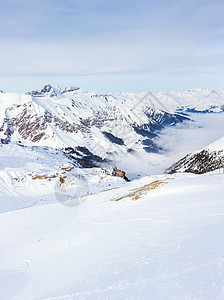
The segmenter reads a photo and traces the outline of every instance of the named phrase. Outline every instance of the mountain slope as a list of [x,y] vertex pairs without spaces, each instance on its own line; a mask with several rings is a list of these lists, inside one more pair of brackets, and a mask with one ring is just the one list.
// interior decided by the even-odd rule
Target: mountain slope
[[[0,239],[1,255],[0,272],[1,276],[0,291],[2,300],[39,299],[149,299],[149,294],[151,299],[223,299],[224,257],[223,253],[224,241],[223,237],[224,215],[223,195],[224,191],[223,174],[216,173],[199,176],[183,174],[171,176],[148,177],[131,182],[120,188],[91,195],[78,207],[68,208],[59,203],[20,210],[0,215],[1,241]],[[144,189],[155,181],[164,183],[153,189]],[[139,199],[134,202],[130,193],[142,191]],[[122,196],[121,200],[115,201]]]
[[208,172],[215,171],[213,170],[224,168],[224,137],[221,138],[203,149],[199,150],[187,155],[172,166],[168,171],[169,173],[182,172],[188,172],[192,173],[201,174]]
[[178,92],[162,92],[155,95],[166,105],[171,108],[172,106],[175,111],[191,112],[200,113],[219,112],[224,111],[224,90],[217,90],[197,88],[187,90]]
[[[1,115],[0,126],[0,134],[1,142],[6,144],[12,142],[17,142],[29,146],[45,146],[57,148],[63,148],[70,147],[74,148],[81,147],[102,158],[114,159],[119,157],[120,153],[125,156],[132,151],[157,152],[161,150],[154,142],[153,138],[157,137],[159,131],[166,126],[173,126],[178,123],[187,120],[186,116],[173,112],[165,111],[165,107],[158,100],[156,104],[151,102],[150,97],[156,101],[151,95],[145,94],[133,95],[135,94],[111,94],[99,95],[89,92],[84,92],[75,87],[67,88],[57,88],[47,85],[40,91],[34,91],[21,96],[2,93],[0,98],[4,105],[5,113]],[[8,97],[10,106],[6,107]]]
[[63,87],[54,88],[50,85],[46,85],[43,89],[30,92],[25,95],[12,93],[13,94],[0,93],[1,112],[0,117],[0,138],[2,143],[17,142],[29,146],[45,146],[57,148],[75,147],[84,147],[94,155],[112,160],[118,160],[120,155],[126,156],[133,151],[151,153],[163,150],[155,144],[156,138],[160,130],[167,126],[173,126],[178,123],[188,120],[183,114],[188,111],[201,112],[218,112],[223,111],[224,103],[224,91],[215,91],[207,89],[194,89],[181,92],[163,92],[156,94],[147,93],[133,94],[124,93],[114,94],[98,94],[82,91],[76,87],[67,88]]
[[[0,213],[21,209],[34,206],[45,205],[51,203],[59,202],[66,206],[70,198],[75,198],[78,204],[80,196],[86,195],[110,188],[121,186],[126,183],[121,177],[112,177],[112,168],[92,168],[90,169],[80,168],[80,164],[71,159],[68,155],[65,155],[63,151],[47,147],[30,147],[12,144],[4,144],[0,145]],[[84,160],[85,154],[82,158]]]

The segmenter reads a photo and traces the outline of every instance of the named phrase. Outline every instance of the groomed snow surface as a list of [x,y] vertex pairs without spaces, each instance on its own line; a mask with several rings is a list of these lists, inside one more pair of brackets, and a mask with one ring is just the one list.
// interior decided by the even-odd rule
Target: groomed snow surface
[[0,281],[0,300],[43,299],[153,299],[224,299],[224,236],[223,232],[224,222],[224,175],[222,169],[205,175],[186,174],[149,176],[125,184],[120,187],[90,195],[79,206],[68,207],[58,202],[7,212],[0,215],[1,246]]

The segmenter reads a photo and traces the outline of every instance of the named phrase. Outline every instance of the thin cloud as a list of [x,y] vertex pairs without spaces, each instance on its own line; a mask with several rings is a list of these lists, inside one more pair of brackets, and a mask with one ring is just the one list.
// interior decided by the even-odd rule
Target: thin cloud
[[[161,0],[157,2],[148,1],[124,0],[110,2],[99,0],[80,1],[76,0],[56,1],[50,0],[34,2],[25,0],[19,1],[12,0],[10,1],[3,1],[1,6],[2,16],[0,27],[1,48],[0,52],[1,68],[0,72],[1,84],[0,88],[5,90],[9,88],[7,81],[9,77],[15,79],[10,85],[15,87],[19,86],[18,82],[23,83],[19,76],[33,76],[32,87],[35,79],[37,87],[41,83],[40,79],[42,75],[49,81],[53,78],[57,78],[63,81],[70,76],[82,83],[89,82],[88,76],[92,76],[92,82],[99,89],[99,82],[103,82],[102,91],[107,87],[111,90],[117,90],[117,81],[113,74],[118,74],[125,90],[129,86],[137,91],[139,87],[138,78],[133,86],[133,78],[139,76],[143,79],[141,90],[147,90],[151,86],[158,90],[159,85],[163,89],[174,89],[180,89],[184,85],[180,83],[180,77],[184,81],[186,89],[189,84],[206,86],[210,73],[210,84],[221,88],[221,78],[224,74],[224,46],[223,42],[224,34],[224,22],[220,12],[223,7],[223,3],[217,0],[213,1],[204,0],[194,1]],[[23,86],[22,89],[29,89],[32,85]],[[185,78],[192,75],[192,81]],[[85,81],[80,77],[87,76]],[[83,88],[90,88],[88,84]]]

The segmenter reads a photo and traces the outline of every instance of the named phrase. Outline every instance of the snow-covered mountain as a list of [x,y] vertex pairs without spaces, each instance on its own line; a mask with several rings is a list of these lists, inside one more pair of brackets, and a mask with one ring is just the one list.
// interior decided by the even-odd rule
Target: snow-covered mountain
[[219,169],[224,168],[224,136],[213,143],[204,148],[189,154],[180,160],[171,167],[168,171],[169,173],[184,172],[189,172],[197,174],[201,174]]
[[161,92],[155,95],[159,98],[162,103],[176,111],[192,112],[199,113],[219,112],[224,111],[224,90],[217,90],[198,88],[191,89],[178,92]]
[[[154,174],[148,161],[158,164],[167,156],[170,163],[163,170],[174,161],[175,153],[181,152],[183,156],[194,149],[193,140],[191,149],[186,152],[184,140],[190,141],[189,137],[210,135],[199,145],[210,143],[216,133],[216,139],[222,135],[224,92],[205,89],[194,89],[182,92],[127,94],[98,94],[81,91],[78,87],[57,88],[47,85],[40,91],[34,91],[24,94],[0,92],[0,228],[1,232],[0,287],[1,300],[16,299],[150,299],[223,299],[224,241],[222,235],[224,207],[223,203],[224,175],[220,170],[199,176],[195,174],[164,174],[141,177],[141,169],[144,164],[148,174]],[[223,137],[216,142],[191,154],[175,171],[191,171],[195,173],[214,170],[214,166],[223,167],[224,141]],[[119,177],[112,176],[111,157],[117,161],[126,159],[130,170],[138,169],[130,183]],[[174,154],[161,150],[166,147],[175,149]]]
[[142,151],[148,153],[157,152],[162,149],[156,145],[154,138],[158,136],[158,132],[166,126],[173,126],[188,119],[185,113],[189,111],[218,112],[223,111],[224,105],[224,91],[215,91],[207,89],[194,89],[181,92],[164,92],[156,94],[147,93],[133,94],[128,93],[110,94],[99,94],[81,91],[77,86],[68,88],[62,87],[55,88],[47,84],[41,91],[35,90],[26,94],[10,93],[0,93],[1,112],[0,117],[0,138],[2,143],[16,142],[28,146],[46,146],[73,150],[73,158],[79,158],[87,154],[91,161],[90,166],[106,160],[115,161],[122,155],[128,155],[133,151],[141,153]]
[[72,155],[76,154],[76,157],[83,156],[88,153],[92,161],[98,162],[102,162],[104,158],[114,159],[118,152],[127,154],[134,150],[150,152],[158,151],[160,149],[153,143],[153,138],[157,136],[156,132],[168,125],[173,125],[188,119],[181,114],[166,112],[158,100],[155,108],[150,102],[148,94],[142,94],[138,95],[130,94],[113,94],[99,95],[89,92],[84,92],[75,87],[65,88],[60,87],[56,89],[47,84],[41,91],[33,91],[25,95],[17,94],[9,94],[1,93],[0,99],[2,106],[2,112],[0,116],[0,137],[2,143],[18,142],[23,145],[30,146],[45,146],[57,148],[75,148]]

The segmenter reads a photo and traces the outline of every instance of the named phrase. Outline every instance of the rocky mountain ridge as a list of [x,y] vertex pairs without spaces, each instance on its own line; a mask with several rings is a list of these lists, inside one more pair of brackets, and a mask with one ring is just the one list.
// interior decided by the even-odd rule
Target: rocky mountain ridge
[[[0,93],[0,104],[3,109],[0,115],[0,141],[5,144],[13,142],[28,146],[34,146],[73,149],[72,157],[82,162],[85,166],[95,161],[94,165],[107,161],[114,161],[122,155],[131,155],[136,152],[155,153],[164,150],[156,144],[156,140],[161,130],[167,126],[174,126],[179,123],[189,121],[187,111],[202,112],[222,112],[224,107],[224,91],[216,91],[205,89],[194,89],[181,92],[163,92],[156,94],[148,93],[132,94],[134,93],[99,94],[83,91],[76,87],[61,87],[55,88],[48,84],[40,90],[36,90],[25,94],[5,93]],[[85,155],[84,163],[82,159]]]
[[[0,137],[2,143],[17,142],[29,146],[49,146],[57,148],[63,148],[70,147],[74,148],[81,147],[85,147],[94,154],[100,155],[103,158],[107,157],[109,151],[113,155],[117,152],[122,151],[127,154],[135,148],[149,152],[154,152],[159,150],[154,143],[153,139],[157,136],[158,131],[167,126],[188,120],[186,117],[180,114],[172,113],[159,109],[160,104],[158,101],[156,109],[148,102],[145,95],[138,96],[131,94],[118,94],[98,95],[94,93],[84,92],[75,87],[67,88],[57,88],[47,85],[40,91],[33,91],[24,96],[26,101],[17,103],[16,94],[15,97],[15,104],[7,107],[1,121],[0,128]],[[96,153],[97,149],[100,153]]]
[[204,149],[199,150],[187,155],[172,166],[168,171],[168,173],[186,172],[189,173],[201,174],[224,168],[224,137],[222,137],[222,138],[204,148]]

